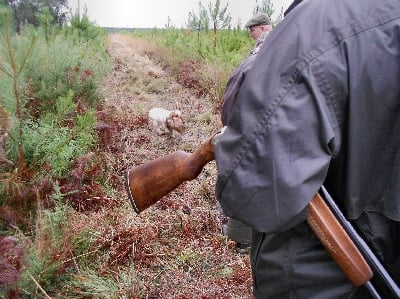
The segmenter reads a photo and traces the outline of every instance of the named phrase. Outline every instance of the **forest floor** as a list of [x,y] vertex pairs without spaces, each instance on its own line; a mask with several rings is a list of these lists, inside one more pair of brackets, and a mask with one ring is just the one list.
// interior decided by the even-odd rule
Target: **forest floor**
[[[158,202],[138,215],[130,208],[124,184],[125,170],[145,162],[178,150],[193,152],[220,127],[219,115],[213,112],[212,102],[205,96],[198,96],[195,91],[184,87],[161,66],[145,55],[146,41],[122,34],[109,34],[107,50],[114,64],[113,69],[104,80],[102,88],[102,95],[104,99],[102,110],[104,122],[111,123],[114,129],[102,153],[105,158],[105,162],[114,161],[112,166],[119,182],[118,200],[125,202],[123,206],[107,212],[102,216],[115,219],[104,224],[101,242],[101,246],[110,252],[107,266],[117,273],[123,269],[130,268],[131,278],[131,288],[130,293],[132,298],[251,298],[251,276],[249,256],[238,254],[235,250],[234,243],[221,234],[221,226],[225,220],[218,206],[214,192],[216,176],[216,166],[214,161],[210,162],[196,179],[184,183]],[[159,136],[148,127],[147,114],[152,107],[160,107],[172,110],[178,108],[182,111],[186,129],[183,134],[175,138],[164,135]]]

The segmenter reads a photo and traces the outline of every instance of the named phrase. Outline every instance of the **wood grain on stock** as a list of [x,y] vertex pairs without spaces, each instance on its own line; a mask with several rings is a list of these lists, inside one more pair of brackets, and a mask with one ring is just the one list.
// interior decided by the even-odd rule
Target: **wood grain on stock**
[[132,168],[126,172],[126,185],[129,198],[132,206],[138,214],[153,204],[183,183],[194,179],[198,176],[206,164],[214,159],[214,154],[213,147],[211,143],[212,136],[193,153],[188,153],[184,151],[177,151],[156,159]]
[[307,221],[332,257],[341,268],[353,285],[357,286],[361,286],[372,278],[373,272],[360,252],[336,218],[320,195],[317,193],[310,202],[308,206],[308,214]]
[[[131,204],[135,211],[139,213],[148,208],[184,182],[195,179],[200,173],[205,165],[214,159],[214,154],[213,147],[211,143],[212,137],[211,137],[193,153],[189,153],[182,151],[177,151],[167,155],[132,168],[126,172],[126,187]],[[308,206],[308,214],[307,221],[332,257],[338,264],[352,283],[356,286],[360,286],[372,278],[373,274],[369,266],[351,239],[342,227],[321,196],[317,193],[310,202]]]

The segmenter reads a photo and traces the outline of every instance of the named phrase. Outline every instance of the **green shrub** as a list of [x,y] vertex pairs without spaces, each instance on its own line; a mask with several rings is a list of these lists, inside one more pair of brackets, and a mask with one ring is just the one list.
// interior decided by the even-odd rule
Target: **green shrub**
[[95,44],[99,47],[103,47],[104,38],[106,37],[106,32],[104,29],[94,25],[89,19],[86,10],[82,16],[78,13],[71,15],[70,20],[70,26],[66,27],[63,32],[65,37],[70,40],[72,40],[77,43],[88,42]]
[[68,39],[65,39],[62,35],[58,35],[53,42],[48,44],[39,40],[38,41],[29,60],[24,73],[25,81],[29,83],[29,92],[26,96],[32,99],[36,99],[41,111],[46,111],[48,107],[54,106],[54,99],[64,95],[70,90],[74,91],[75,96],[91,105],[97,101],[99,97],[97,89],[101,80],[110,67],[110,63],[103,49],[99,49],[91,47],[91,43],[85,42],[77,44]]
[[[96,120],[94,109],[89,109],[83,114],[74,115],[76,106],[73,102],[73,94],[71,91],[67,96],[58,98],[55,107],[55,112],[49,112],[37,121],[25,120],[23,127],[23,145],[27,163],[36,169],[43,168],[42,165],[47,165],[43,170],[47,173],[57,177],[61,177],[67,174],[75,158],[85,155],[97,141],[97,136],[94,130]],[[10,153],[15,152],[16,145],[12,138],[8,145]],[[10,132],[11,137],[16,134],[15,129]]]
[[33,242],[27,250],[27,255],[25,261],[26,268],[22,275],[19,287],[28,295],[33,295],[38,291],[37,284],[47,292],[51,291],[52,288],[56,288],[59,283],[62,283],[63,276],[59,275],[61,271],[65,266],[65,256],[64,252],[68,252],[69,248],[64,239],[64,226],[67,221],[69,207],[65,205],[58,205],[52,210],[44,210],[38,209],[36,228]]
[[[83,269],[78,273],[71,276],[70,285],[65,287],[68,298],[83,298],[116,299],[126,299],[133,298],[132,295],[134,288],[137,295],[138,291],[133,284],[137,283],[138,279],[135,279],[135,273],[132,269],[126,268],[120,268],[118,273],[106,274],[101,275],[92,269]],[[143,298],[146,298],[145,294],[143,294]]]

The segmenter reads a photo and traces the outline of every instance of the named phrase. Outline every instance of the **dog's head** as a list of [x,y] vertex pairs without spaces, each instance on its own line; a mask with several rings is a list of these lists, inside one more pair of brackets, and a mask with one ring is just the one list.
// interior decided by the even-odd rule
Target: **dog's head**
[[173,112],[172,110],[166,121],[166,125],[168,129],[178,131],[176,132],[182,133],[185,131],[185,127],[181,112],[178,110],[174,110]]

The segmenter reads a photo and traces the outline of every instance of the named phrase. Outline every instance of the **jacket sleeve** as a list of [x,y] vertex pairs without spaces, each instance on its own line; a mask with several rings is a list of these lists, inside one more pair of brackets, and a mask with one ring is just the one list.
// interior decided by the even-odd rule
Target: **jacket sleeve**
[[286,55],[287,60],[271,61],[267,54],[277,50],[268,42],[258,55],[252,68],[245,79],[239,92],[237,101],[226,129],[215,149],[218,172],[216,194],[226,215],[242,221],[260,232],[271,232],[286,229],[305,219],[306,215],[305,211],[308,203],[323,183],[331,158],[335,136],[335,122],[321,89],[324,84],[324,77],[315,61],[313,65],[297,59],[294,53]]

